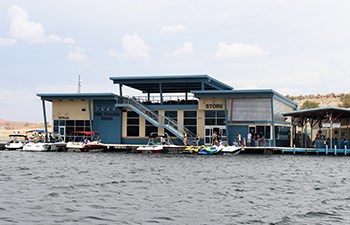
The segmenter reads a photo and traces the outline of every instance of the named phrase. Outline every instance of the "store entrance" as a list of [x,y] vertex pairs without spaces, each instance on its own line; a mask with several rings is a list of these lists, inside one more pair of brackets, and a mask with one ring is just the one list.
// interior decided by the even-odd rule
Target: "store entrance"
[[64,126],[59,126],[59,134],[61,138],[62,138],[65,143],[66,140],[66,127]]
[[205,126],[205,131],[204,144],[207,145],[212,145],[212,139],[214,132],[221,135],[222,137],[222,141],[225,143],[227,143],[227,138],[226,127],[224,126]]

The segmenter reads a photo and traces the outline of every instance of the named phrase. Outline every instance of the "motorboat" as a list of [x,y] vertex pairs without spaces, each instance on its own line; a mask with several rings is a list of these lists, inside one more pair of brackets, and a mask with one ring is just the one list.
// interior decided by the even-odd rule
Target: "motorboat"
[[68,142],[66,145],[66,150],[68,151],[81,152],[99,152],[104,150],[108,147],[104,144],[103,144],[99,138],[99,133],[94,131],[73,131],[70,136]]
[[190,145],[192,146],[187,146],[183,151],[184,154],[191,154],[198,153],[198,152],[201,147],[202,146],[196,146]]
[[8,150],[19,150],[23,149],[23,147],[27,142],[28,140],[27,135],[21,134],[12,134],[10,135],[9,136],[10,140],[5,144],[5,149]]
[[140,146],[136,149],[136,153],[164,153],[169,151],[169,149],[174,149],[178,148],[178,146],[173,144],[170,139],[168,134],[165,132],[153,132],[151,133],[150,133],[147,145],[144,145]]
[[47,138],[47,141],[46,138],[45,131],[43,130],[30,130],[25,133],[30,133],[29,138],[29,142],[23,146],[23,151],[64,151],[66,146],[66,144],[60,136],[61,135],[54,135],[50,133]]
[[223,148],[223,146],[218,146],[214,145],[212,146],[202,146],[197,153],[197,154],[202,155],[212,155],[217,154],[221,152]]
[[222,150],[221,151],[223,155],[238,155],[241,151],[242,150],[241,146],[235,145],[231,145],[233,146],[223,146]]

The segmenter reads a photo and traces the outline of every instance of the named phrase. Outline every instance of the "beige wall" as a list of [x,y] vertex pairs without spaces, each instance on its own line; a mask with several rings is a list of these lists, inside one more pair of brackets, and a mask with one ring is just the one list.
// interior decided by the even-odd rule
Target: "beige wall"
[[197,133],[202,139],[205,135],[204,136],[205,129],[204,131],[205,125],[205,111],[203,110],[198,110],[197,113]]
[[[88,101],[86,100],[64,100],[60,101],[55,99],[52,103],[52,119],[55,120],[89,120],[90,118],[89,112]],[[91,111],[93,108],[93,101],[91,101]],[[85,111],[82,110],[85,109]]]

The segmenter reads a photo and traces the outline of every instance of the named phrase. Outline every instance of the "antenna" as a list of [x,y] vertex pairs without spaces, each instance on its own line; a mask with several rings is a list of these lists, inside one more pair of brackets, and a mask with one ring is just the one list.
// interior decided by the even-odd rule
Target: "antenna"
[[82,83],[81,79],[81,75],[79,73],[78,78],[78,88],[77,93],[81,93],[81,83]]

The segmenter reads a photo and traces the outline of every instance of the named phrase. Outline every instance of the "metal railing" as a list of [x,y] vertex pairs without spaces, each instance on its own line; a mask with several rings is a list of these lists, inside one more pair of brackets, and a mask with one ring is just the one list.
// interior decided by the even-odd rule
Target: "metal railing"
[[136,99],[128,97],[123,97],[119,99],[118,103],[121,104],[127,105],[134,111],[141,115],[147,120],[155,126],[159,127],[159,126],[163,127],[167,129],[179,138],[183,140],[183,134],[186,133],[189,141],[193,139],[191,138],[195,138],[195,134],[187,128],[184,126],[179,125],[178,123],[170,118],[156,113],[145,106]]

